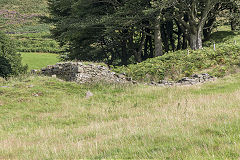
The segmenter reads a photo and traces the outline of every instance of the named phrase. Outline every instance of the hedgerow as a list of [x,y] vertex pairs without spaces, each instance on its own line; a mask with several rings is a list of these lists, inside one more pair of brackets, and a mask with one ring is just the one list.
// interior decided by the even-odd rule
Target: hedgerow
[[10,36],[16,40],[16,48],[18,52],[33,52],[50,53],[59,53],[63,52],[64,48],[63,47],[61,48],[59,44],[54,40],[50,38],[50,33],[43,32],[39,33],[32,33],[18,34],[14,34]]

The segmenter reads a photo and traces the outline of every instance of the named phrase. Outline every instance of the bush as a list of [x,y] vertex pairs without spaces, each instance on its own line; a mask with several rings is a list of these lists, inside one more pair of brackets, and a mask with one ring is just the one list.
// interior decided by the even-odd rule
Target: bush
[[13,75],[18,75],[27,71],[27,66],[23,66],[21,63],[21,58],[20,54],[17,54],[15,46],[12,40],[6,35],[2,32],[0,32],[0,77],[5,77],[3,78]]

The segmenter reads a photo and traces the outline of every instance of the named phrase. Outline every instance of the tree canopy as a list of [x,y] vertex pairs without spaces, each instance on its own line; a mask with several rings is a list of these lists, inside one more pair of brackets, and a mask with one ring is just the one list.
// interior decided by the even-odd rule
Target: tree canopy
[[51,13],[47,20],[55,25],[52,31],[53,36],[63,45],[69,45],[68,51],[70,52],[69,59],[73,59],[97,61],[104,61],[109,64],[118,65],[125,65],[132,63],[140,62],[150,58],[163,55],[170,51],[185,49],[189,47],[194,50],[203,48],[203,41],[208,39],[215,25],[221,12],[227,12],[230,16],[226,16],[225,20],[230,22],[232,30],[237,30],[239,22],[239,2],[230,0],[107,0],[103,1],[97,0],[49,0],[49,9]]

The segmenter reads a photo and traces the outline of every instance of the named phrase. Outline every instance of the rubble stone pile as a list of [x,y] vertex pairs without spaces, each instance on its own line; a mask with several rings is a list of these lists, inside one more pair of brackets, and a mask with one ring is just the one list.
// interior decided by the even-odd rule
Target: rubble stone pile
[[150,85],[161,86],[172,86],[189,85],[194,85],[204,83],[210,81],[215,81],[216,79],[217,78],[209,75],[210,74],[204,73],[202,74],[195,74],[190,77],[185,77],[178,81],[177,82],[171,81],[162,80],[158,82],[151,82]]
[[212,76],[208,75],[210,74],[204,73],[202,74],[195,74],[190,77],[185,77],[178,81],[178,83],[184,84],[187,85],[192,85],[200,83],[203,83],[208,81],[212,81],[216,80],[216,78]]
[[80,62],[66,62],[62,63],[58,63],[55,65],[50,65],[45,68],[41,68],[41,73],[48,76],[56,77],[63,80],[69,81],[73,81],[79,83],[88,83],[102,81],[112,83],[126,83],[131,82],[132,84],[132,79],[127,77],[126,76],[122,74],[118,74],[109,70],[109,68],[101,65],[89,64],[84,64]]
[[[101,81],[109,83],[129,83],[136,84],[137,82],[132,80],[132,78],[130,78],[123,74],[118,74],[114,72],[113,72],[107,67],[102,65],[90,64],[86,64],[79,62],[64,62],[62,63],[58,63],[55,65],[50,65],[46,67],[41,69],[41,71],[35,70],[32,71],[32,73],[38,73],[43,74],[47,76],[57,77],[58,78],[67,81],[73,81],[79,83],[88,83],[97,82]],[[195,74],[190,77],[185,77],[180,80],[176,82],[172,81],[160,80],[162,81],[156,82],[146,83],[146,85],[161,86],[173,86],[192,85],[204,83],[209,81],[213,81],[217,78],[211,76],[206,73],[202,73],[204,74]]]

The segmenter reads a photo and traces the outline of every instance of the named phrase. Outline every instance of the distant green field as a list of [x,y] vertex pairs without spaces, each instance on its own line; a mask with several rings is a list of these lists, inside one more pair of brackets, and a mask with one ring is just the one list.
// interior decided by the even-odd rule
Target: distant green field
[[65,48],[61,48],[57,42],[51,38],[50,33],[51,32],[42,32],[40,33],[32,33],[16,34],[12,34],[10,35],[16,42],[17,51],[20,52],[34,52],[43,53],[41,52],[48,53],[59,53],[63,51],[64,49]]
[[57,54],[45,53],[21,53],[23,59],[22,60],[23,64],[27,64],[28,66],[28,70],[37,69],[43,68],[44,67],[48,65],[52,65],[58,62],[59,62],[58,56]]

